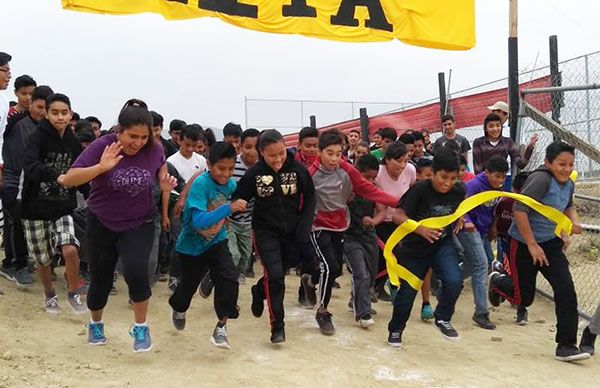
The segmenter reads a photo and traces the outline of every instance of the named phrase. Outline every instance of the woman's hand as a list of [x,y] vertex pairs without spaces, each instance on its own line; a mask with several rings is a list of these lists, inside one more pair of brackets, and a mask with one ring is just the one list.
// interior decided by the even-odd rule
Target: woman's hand
[[110,171],[112,169],[118,164],[123,157],[123,155],[119,155],[124,147],[119,142],[115,142],[108,146],[106,146],[101,156],[99,163],[100,169],[104,172]]

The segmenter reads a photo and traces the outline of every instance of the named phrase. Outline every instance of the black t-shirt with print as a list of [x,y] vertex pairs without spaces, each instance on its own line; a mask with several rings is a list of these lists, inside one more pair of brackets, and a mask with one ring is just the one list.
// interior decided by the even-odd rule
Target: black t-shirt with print
[[[434,188],[430,179],[418,182],[409,189],[401,199],[400,206],[405,212],[409,218],[418,221],[428,218],[448,215],[453,213],[464,199],[466,194],[466,188],[461,182],[457,182],[448,193],[439,193]],[[430,243],[418,234],[412,233],[405,237],[402,241],[398,250],[399,257],[412,258],[427,258],[433,256],[444,239],[451,238],[452,228],[452,224],[444,229],[441,238],[434,243]]]

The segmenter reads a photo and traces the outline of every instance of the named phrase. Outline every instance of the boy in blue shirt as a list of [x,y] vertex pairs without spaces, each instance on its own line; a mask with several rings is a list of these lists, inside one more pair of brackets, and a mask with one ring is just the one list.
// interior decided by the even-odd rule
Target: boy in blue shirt
[[[512,240],[510,250],[511,262],[516,262],[516,268],[510,270],[517,273],[515,282],[508,276],[494,272],[490,273],[491,303],[499,306],[501,293],[508,296],[515,295],[515,304],[519,305],[519,313],[526,316],[527,312],[526,308],[533,303],[536,287],[536,279],[539,271],[548,280],[554,292],[557,321],[555,358],[560,361],[575,361],[589,358],[590,354],[580,350],[577,346],[578,314],[577,298],[565,251],[568,246],[569,241],[567,236],[555,237],[555,223],[522,204],[516,203],[514,207],[514,219],[508,232]],[[570,177],[574,168],[575,148],[563,142],[558,141],[549,145],[546,150],[544,165],[529,174],[521,193],[561,211],[573,221],[572,233],[579,235],[582,231],[572,200],[574,184]]]
[[172,308],[172,323],[177,330],[184,330],[186,321],[185,314],[202,279],[208,270],[215,286],[214,305],[218,321],[210,340],[213,345],[221,348],[230,349],[226,328],[227,318],[238,318],[237,302],[238,296],[238,273],[233,262],[232,256],[228,248],[227,233],[224,223],[226,218],[232,214],[246,209],[246,201],[240,200],[229,202],[237,184],[232,178],[236,159],[236,152],[234,147],[224,142],[217,142],[211,148],[208,161],[209,173],[204,173],[194,180],[186,200],[183,217],[182,230],[176,245],[176,250],[181,259],[182,271],[181,281],[168,301]]

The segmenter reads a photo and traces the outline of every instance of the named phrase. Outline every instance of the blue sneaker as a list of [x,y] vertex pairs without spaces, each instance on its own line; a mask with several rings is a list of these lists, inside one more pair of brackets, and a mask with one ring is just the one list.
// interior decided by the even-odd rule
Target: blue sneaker
[[434,315],[432,307],[428,304],[424,305],[423,304],[421,311],[421,319],[424,321],[428,321],[434,318]]
[[104,345],[108,342],[104,334],[104,323],[90,323],[87,325],[88,329],[88,344],[92,346],[97,346]]
[[131,330],[130,334],[134,339],[133,350],[135,353],[151,351],[152,347],[152,343],[150,335],[148,326],[138,326],[134,325]]

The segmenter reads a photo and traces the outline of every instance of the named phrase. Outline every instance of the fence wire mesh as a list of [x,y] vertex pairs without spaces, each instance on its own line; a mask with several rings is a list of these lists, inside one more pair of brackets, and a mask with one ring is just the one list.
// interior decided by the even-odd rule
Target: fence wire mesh
[[[600,302],[600,264],[599,260],[600,234],[586,229],[583,234],[573,238],[573,243],[567,253],[569,259],[571,272],[578,296],[579,310],[585,315],[592,315]],[[572,91],[565,91],[559,94],[560,108],[560,124],[568,131],[595,148],[600,150],[600,90],[589,87],[584,90]],[[600,51],[565,61],[559,64],[561,86],[578,86],[596,84],[600,82]],[[526,170],[532,170],[544,162],[544,150],[554,139],[553,134],[543,125],[528,117],[521,117],[518,141],[521,145],[526,145],[531,137],[536,133],[540,138]],[[579,174],[575,192],[600,198],[600,165],[584,154],[580,150],[576,150],[575,167]],[[575,204],[583,224],[597,225],[600,214],[600,202],[576,199]],[[550,93],[524,95],[524,101],[534,105],[550,99]],[[537,287],[552,296],[552,289],[546,280],[540,276]],[[545,67],[534,71],[549,74],[549,68]],[[551,113],[546,113],[547,118],[551,118]]]

